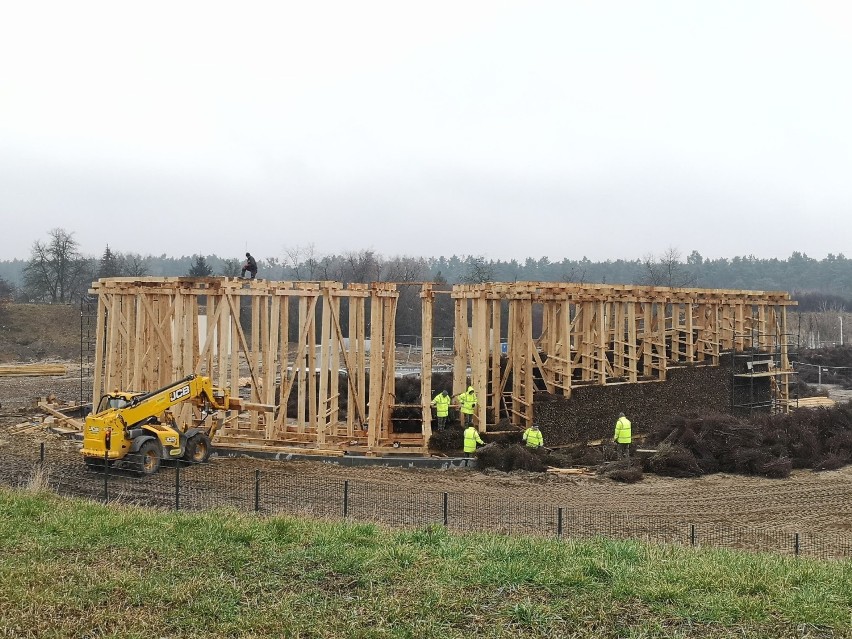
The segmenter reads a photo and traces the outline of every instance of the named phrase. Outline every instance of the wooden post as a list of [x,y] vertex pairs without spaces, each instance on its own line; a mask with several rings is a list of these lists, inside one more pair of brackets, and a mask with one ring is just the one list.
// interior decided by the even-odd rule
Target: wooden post
[[432,434],[431,419],[432,380],[433,358],[432,346],[433,338],[433,318],[434,294],[431,284],[427,283],[422,285],[420,296],[421,300],[421,342],[422,346],[421,363],[421,397],[422,431],[424,439],[424,445],[427,444]]

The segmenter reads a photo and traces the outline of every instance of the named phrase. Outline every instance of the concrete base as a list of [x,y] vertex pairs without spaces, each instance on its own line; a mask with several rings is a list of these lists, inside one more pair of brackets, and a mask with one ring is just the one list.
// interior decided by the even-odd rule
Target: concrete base
[[405,455],[373,457],[352,454],[340,456],[303,455],[298,453],[269,451],[249,451],[242,449],[231,449],[223,447],[214,447],[213,452],[222,457],[251,457],[279,461],[314,461],[351,467],[366,466],[375,466],[405,468],[430,468],[435,469],[476,468],[476,458],[417,457]]

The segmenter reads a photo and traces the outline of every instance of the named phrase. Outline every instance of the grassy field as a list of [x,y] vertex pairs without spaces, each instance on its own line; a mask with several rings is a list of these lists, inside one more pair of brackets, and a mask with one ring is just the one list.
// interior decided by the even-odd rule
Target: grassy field
[[148,511],[67,500],[43,492],[0,490],[0,637],[361,637],[365,638],[528,637],[852,637],[852,564],[606,541],[576,542],[484,535],[454,536],[437,527],[405,532],[384,530],[376,526],[305,521],[289,517],[261,519],[229,512],[197,514]]

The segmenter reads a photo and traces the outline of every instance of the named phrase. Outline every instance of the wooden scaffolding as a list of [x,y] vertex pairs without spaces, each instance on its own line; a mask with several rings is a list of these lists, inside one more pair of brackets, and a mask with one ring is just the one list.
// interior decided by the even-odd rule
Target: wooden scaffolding
[[[109,389],[151,391],[191,373],[209,375],[217,386],[246,394],[247,412],[223,416],[217,446],[330,455],[355,454],[425,453],[431,427],[434,316],[436,296],[450,295],[454,311],[452,394],[456,395],[472,384],[480,398],[474,422],[482,432],[502,420],[521,427],[532,423],[536,391],[571,397],[572,389],[582,385],[663,382],[672,366],[719,365],[721,353],[751,351],[772,353],[780,363],[772,371],[774,396],[779,406],[788,406],[791,368],[788,358],[786,307],[794,303],[785,292],[772,292],[530,282],[456,285],[449,290],[421,283],[420,413],[423,427],[416,433],[395,433],[392,420],[396,408],[396,314],[399,292],[395,283],[294,282],[227,278],[148,278],[99,279],[89,291],[98,297],[93,402]],[[177,418],[191,419],[189,406]]]

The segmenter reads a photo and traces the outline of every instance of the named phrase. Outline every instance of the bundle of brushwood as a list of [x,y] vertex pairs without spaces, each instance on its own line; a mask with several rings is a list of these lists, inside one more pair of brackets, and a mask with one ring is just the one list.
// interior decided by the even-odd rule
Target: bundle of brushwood
[[479,449],[476,454],[478,469],[492,468],[509,473],[514,470],[525,470],[535,472],[544,472],[548,466],[544,461],[544,453],[532,450],[516,444],[505,446],[497,444],[489,444]]
[[0,365],[0,377],[7,376],[64,376],[67,372],[66,366],[59,364],[11,364],[7,365]]
[[657,453],[646,460],[646,470],[662,475],[678,477],[691,477],[709,473],[724,472],[779,478],[787,477],[793,468],[834,469],[852,462],[852,406],[842,405],[837,407],[763,416],[747,420],[724,414],[676,416],[653,428],[648,434],[645,444],[657,448]]
[[598,470],[598,474],[604,477],[623,483],[635,483],[641,481],[644,477],[641,465],[636,462],[632,462],[628,460],[621,460],[601,465]]
[[430,450],[438,451],[448,453],[457,453],[462,451],[464,439],[463,428],[457,424],[444,429],[435,429],[427,444]]

